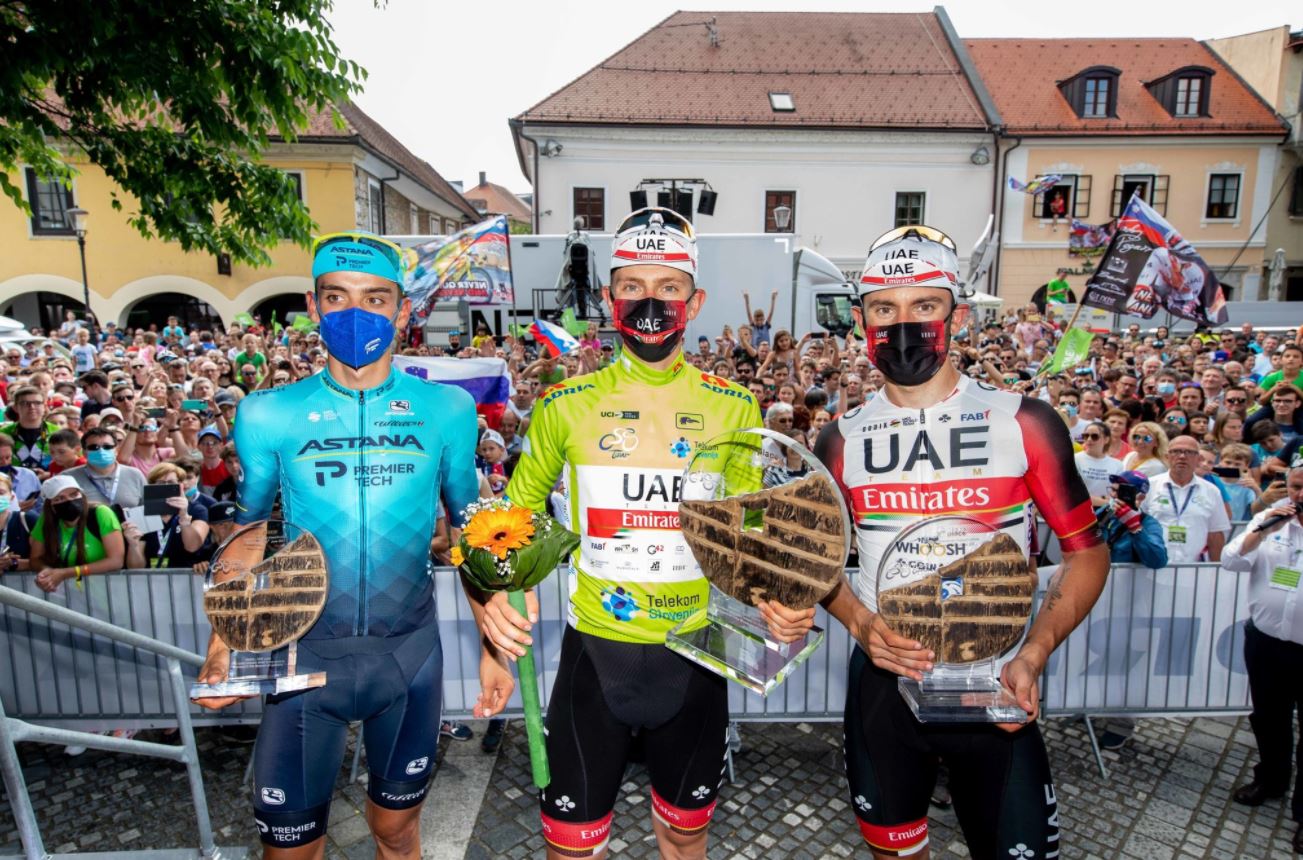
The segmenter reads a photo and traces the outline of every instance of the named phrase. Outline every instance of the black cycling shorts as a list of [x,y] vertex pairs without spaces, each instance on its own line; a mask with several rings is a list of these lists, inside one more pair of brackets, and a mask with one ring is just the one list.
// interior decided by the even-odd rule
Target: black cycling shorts
[[667,826],[682,833],[698,832],[709,824],[723,776],[728,726],[728,694],[725,680],[658,645],[623,643],[581,633],[568,626],[563,637],[559,671],[547,706],[547,748],[553,781],[539,794],[544,837],[555,851],[570,856],[587,856],[602,849],[607,842],[612,815],[635,731],[643,742],[652,790],[653,813]]
[[1036,723],[1011,734],[992,725],[919,723],[898,691],[896,674],[875,667],[861,648],[855,648],[851,659],[844,727],[846,768],[851,800],[863,836],[873,850],[881,854],[907,856],[921,851],[927,844],[927,812],[940,761],[948,765],[951,799],[973,860],[1007,860],[1059,858],[1059,830],[1057,804],[1044,743]]
[[326,671],[325,686],[267,698],[254,752],[254,811],[262,842],[282,849],[306,844],[324,836],[335,782],[343,759],[349,722],[361,721],[370,777],[367,796],[377,807],[398,810],[419,806],[425,796],[435,760],[441,710],[442,654],[437,625],[431,624],[399,637],[360,637],[299,641],[298,648],[299,671]]

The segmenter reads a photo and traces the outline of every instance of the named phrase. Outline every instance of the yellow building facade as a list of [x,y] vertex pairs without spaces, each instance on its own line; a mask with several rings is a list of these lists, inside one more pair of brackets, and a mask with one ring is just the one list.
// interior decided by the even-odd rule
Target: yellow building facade
[[[1196,249],[1222,280],[1230,301],[1257,299],[1266,248],[1265,230],[1252,231],[1266,212],[1278,146],[1274,140],[1126,139],[1110,141],[1101,139],[1026,141],[1008,153],[1008,174],[1017,178],[1061,174],[1070,188],[1065,219],[1044,218],[1043,198],[1005,189],[999,274],[1000,295],[1015,306],[1028,301],[1062,268],[1070,270],[1067,280],[1079,298],[1088,279],[1086,259],[1068,254],[1068,234],[1073,216],[1092,224],[1104,224],[1116,217],[1125,201],[1116,201],[1115,189],[1144,183],[1152,188],[1147,198]],[[1222,177],[1234,177],[1238,194],[1233,217],[1208,217],[1210,189],[1226,185]]]
[[[36,198],[38,215],[30,218],[6,200],[0,208],[0,313],[32,326],[57,326],[65,310],[82,310],[83,282],[77,237],[58,210],[75,206],[87,210],[85,251],[91,308],[101,323],[137,326],[162,325],[173,312],[190,325],[218,321],[228,325],[238,313],[302,307],[302,296],[311,288],[309,251],[292,243],[280,241],[271,252],[272,265],[263,267],[228,264],[206,253],[183,251],[177,243],[142,237],[128,222],[133,202],[119,191],[125,211],[115,212],[110,204],[115,184],[95,165],[70,154],[69,161],[78,174],[60,199],[57,188],[39,184],[26,168],[10,175],[10,180]],[[296,176],[303,202],[322,233],[358,228],[396,234],[451,232],[476,219],[475,209],[450,184],[353,106],[341,109],[348,127],[339,131],[328,121],[318,121],[295,143],[275,143],[262,155],[266,164]]]

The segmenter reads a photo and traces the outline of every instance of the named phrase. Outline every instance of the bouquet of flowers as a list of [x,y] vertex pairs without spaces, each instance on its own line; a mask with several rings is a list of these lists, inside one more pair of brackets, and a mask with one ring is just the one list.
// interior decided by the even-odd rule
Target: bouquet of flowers
[[[452,561],[474,586],[485,592],[507,591],[510,605],[522,615],[527,615],[524,592],[545,579],[579,544],[580,537],[561,526],[551,517],[513,504],[508,499],[486,499],[468,506],[464,513],[467,523],[457,544],[452,549]],[[534,784],[545,789],[550,780],[532,646],[525,646],[525,654],[518,659],[520,687],[524,709]]]

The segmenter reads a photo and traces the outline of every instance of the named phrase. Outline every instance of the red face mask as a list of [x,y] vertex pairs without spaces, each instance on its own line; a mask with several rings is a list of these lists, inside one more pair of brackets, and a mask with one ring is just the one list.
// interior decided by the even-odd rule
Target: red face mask
[[657,362],[671,355],[677,348],[685,330],[687,321],[687,301],[666,301],[650,297],[639,299],[617,299],[613,301],[616,330],[620,332],[624,345],[640,359],[647,362]]

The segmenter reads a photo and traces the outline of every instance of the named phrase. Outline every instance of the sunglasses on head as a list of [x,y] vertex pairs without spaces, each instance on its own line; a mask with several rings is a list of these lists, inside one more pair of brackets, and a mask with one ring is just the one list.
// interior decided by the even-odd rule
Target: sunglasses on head
[[957,247],[953,240],[941,231],[921,225],[907,225],[893,230],[878,238],[870,247],[870,253],[883,245],[911,235],[918,238],[939,243],[957,253]]
[[647,207],[634,212],[624,218],[616,231],[616,235],[632,230],[645,228],[651,223],[653,215],[659,215],[664,226],[680,233],[690,239],[695,238],[695,231],[691,222],[676,211],[671,209],[658,207]]

